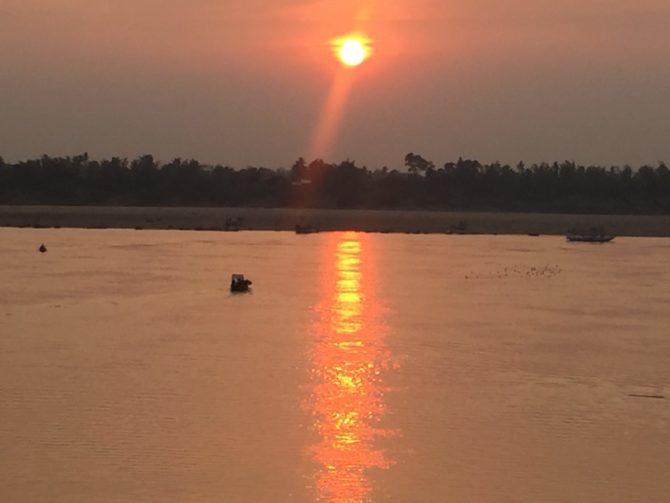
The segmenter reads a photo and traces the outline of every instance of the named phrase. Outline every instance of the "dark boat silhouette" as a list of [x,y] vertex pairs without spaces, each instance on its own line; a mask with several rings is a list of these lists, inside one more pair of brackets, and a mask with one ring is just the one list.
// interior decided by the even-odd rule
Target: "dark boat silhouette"
[[295,233],[298,234],[309,234],[318,232],[318,230],[314,227],[308,224],[296,224],[295,227]]
[[246,279],[243,274],[233,273],[231,279],[230,291],[233,293],[242,293],[250,291],[250,285],[252,284],[251,280]]
[[594,227],[586,231],[569,230],[566,234],[566,240],[573,242],[579,242],[602,243],[608,242],[613,240],[615,236],[610,234],[606,234],[603,229]]

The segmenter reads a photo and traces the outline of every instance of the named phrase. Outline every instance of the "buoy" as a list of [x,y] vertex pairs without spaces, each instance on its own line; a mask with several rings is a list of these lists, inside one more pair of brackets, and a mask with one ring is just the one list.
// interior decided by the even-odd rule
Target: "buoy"
[[39,252],[44,253],[48,250],[47,249],[43,242],[38,249]]

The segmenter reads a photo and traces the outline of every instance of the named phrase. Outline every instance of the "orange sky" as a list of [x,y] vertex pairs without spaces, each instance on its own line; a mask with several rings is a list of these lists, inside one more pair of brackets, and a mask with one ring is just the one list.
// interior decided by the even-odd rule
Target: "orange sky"
[[235,165],[289,166],[298,156],[307,155],[339,68],[328,47],[329,38],[360,29],[374,40],[374,57],[357,69],[328,152],[322,152],[332,162],[352,158],[371,167],[400,167],[407,151],[419,152],[439,164],[460,156],[507,162],[573,159],[581,162],[634,164],[670,158],[666,133],[670,125],[670,36],[670,3],[665,0],[507,0],[319,1],[205,0],[0,0],[0,117],[0,155],[8,159],[87,152],[95,156],[133,156],[149,151],[165,161],[177,156]]

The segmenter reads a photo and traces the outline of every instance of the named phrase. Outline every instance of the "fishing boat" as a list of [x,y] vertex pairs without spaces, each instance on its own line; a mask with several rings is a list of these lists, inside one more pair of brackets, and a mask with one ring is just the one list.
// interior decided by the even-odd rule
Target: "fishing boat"
[[250,285],[252,284],[251,280],[246,279],[243,274],[233,273],[231,279],[230,291],[233,293],[242,293],[250,291]]
[[571,230],[566,233],[566,240],[573,242],[579,242],[602,243],[608,242],[613,240],[615,236],[610,234],[606,234],[601,228],[592,228],[587,231],[583,231]]

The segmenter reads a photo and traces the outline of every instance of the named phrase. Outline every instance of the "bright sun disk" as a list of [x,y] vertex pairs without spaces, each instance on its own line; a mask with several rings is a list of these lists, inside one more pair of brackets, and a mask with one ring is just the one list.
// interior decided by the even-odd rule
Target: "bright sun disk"
[[371,49],[368,40],[363,37],[356,35],[351,35],[342,37],[333,41],[334,52],[337,57],[344,65],[352,67],[358,66],[366,60],[371,55]]

